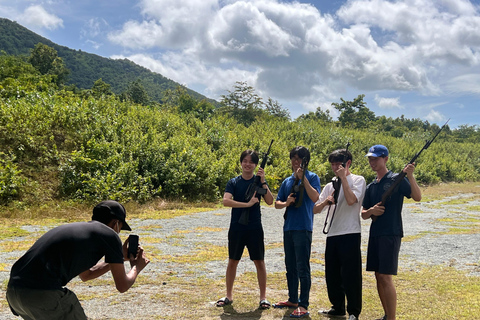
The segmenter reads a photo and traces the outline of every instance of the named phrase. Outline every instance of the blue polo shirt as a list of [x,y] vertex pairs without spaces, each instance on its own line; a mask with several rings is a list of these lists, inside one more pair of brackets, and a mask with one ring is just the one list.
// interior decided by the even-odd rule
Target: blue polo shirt
[[[385,204],[385,210],[383,215],[377,217],[376,221],[372,221],[370,228],[370,237],[383,236],[398,236],[403,237],[403,225],[401,212],[402,212],[404,197],[411,198],[411,187],[408,180],[405,176],[401,182],[397,187]],[[390,171],[388,171],[382,179],[378,182],[375,180],[368,185],[363,202],[363,209],[369,209],[382,200],[382,196],[390,187],[395,181],[399,174],[395,174]]]
[[[294,205],[288,206],[288,213],[284,225],[284,231],[302,230],[313,231],[313,210],[314,202],[309,197],[306,191],[304,191],[303,200],[302,204],[298,209]],[[289,195],[295,180],[294,173],[282,182],[276,200],[286,201]],[[320,193],[321,189],[320,180],[317,174],[307,170],[305,174],[305,179],[307,179],[312,187]]]

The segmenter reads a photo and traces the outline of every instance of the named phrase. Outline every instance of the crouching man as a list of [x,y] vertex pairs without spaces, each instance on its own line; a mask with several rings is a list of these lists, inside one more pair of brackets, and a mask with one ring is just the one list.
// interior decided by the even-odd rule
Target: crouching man
[[[121,230],[132,230],[125,220],[126,216],[125,208],[116,201],[109,200],[99,203],[93,210],[92,221],[71,223],[54,228],[43,235],[35,243],[13,266],[11,270],[6,296],[13,313],[25,319],[65,319],[74,320],[87,318],[81,305],[75,294],[64,286],[77,275],[84,281],[91,280],[111,271],[117,290],[122,293],[128,290],[134,283],[138,275],[150,261],[145,258],[143,248],[139,247],[135,258],[127,256],[128,240],[122,243],[118,234]],[[124,266],[125,259],[130,261],[130,271],[126,273]],[[104,262],[98,261],[105,256]]]

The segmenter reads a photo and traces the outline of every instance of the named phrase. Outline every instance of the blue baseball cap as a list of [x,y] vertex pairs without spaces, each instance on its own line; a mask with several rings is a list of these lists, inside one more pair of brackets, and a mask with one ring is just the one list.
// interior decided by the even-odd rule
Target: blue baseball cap
[[364,156],[369,157],[384,157],[388,156],[389,153],[387,148],[385,146],[381,145],[374,145],[369,149],[367,154]]

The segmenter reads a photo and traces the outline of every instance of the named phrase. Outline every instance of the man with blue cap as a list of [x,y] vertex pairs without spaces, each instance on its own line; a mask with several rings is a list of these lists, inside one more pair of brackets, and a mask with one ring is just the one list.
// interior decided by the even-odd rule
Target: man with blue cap
[[414,164],[409,164],[402,170],[407,174],[383,205],[382,196],[395,181],[398,175],[387,169],[387,164],[389,153],[387,148],[382,145],[374,145],[369,150],[366,156],[372,169],[376,174],[376,178],[367,187],[362,206],[362,219],[372,218],[369,236],[366,270],[375,272],[378,293],[384,310],[384,316],[377,320],[396,320],[396,291],[392,276],[397,274],[400,246],[403,235],[402,210],[404,197],[411,198],[416,201],[421,201],[421,191],[413,174],[415,168]]

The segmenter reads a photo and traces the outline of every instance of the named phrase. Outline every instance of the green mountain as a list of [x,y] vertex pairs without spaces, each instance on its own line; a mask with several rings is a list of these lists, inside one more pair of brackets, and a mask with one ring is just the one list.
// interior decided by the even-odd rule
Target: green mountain
[[[114,93],[118,94],[125,91],[132,82],[139,80],[153,101],[162,102],[164,98],[164,92],[169,89],[172,90],[176,89],[180,84],[165,77],[160,74],[151,71],[126,59],[112,59],[58,45],[47,39],[35,33],[15,22],[4,18],[0,18],[0,51],[4,51],[8,54],[13,55],[29,55],[34,46],[40,42],[53,48],[58,51],[58,56],[62,58],[66,66],[71,71],[66,84],[73,84],[82,89],[87,89],[91,88],[94,82],[100,78],[105,82],[111,85],[111,89]],[[216,101],[209,99],[202,95],[185,87],[189,95],[199,100],[205,99],[216,105]]]

